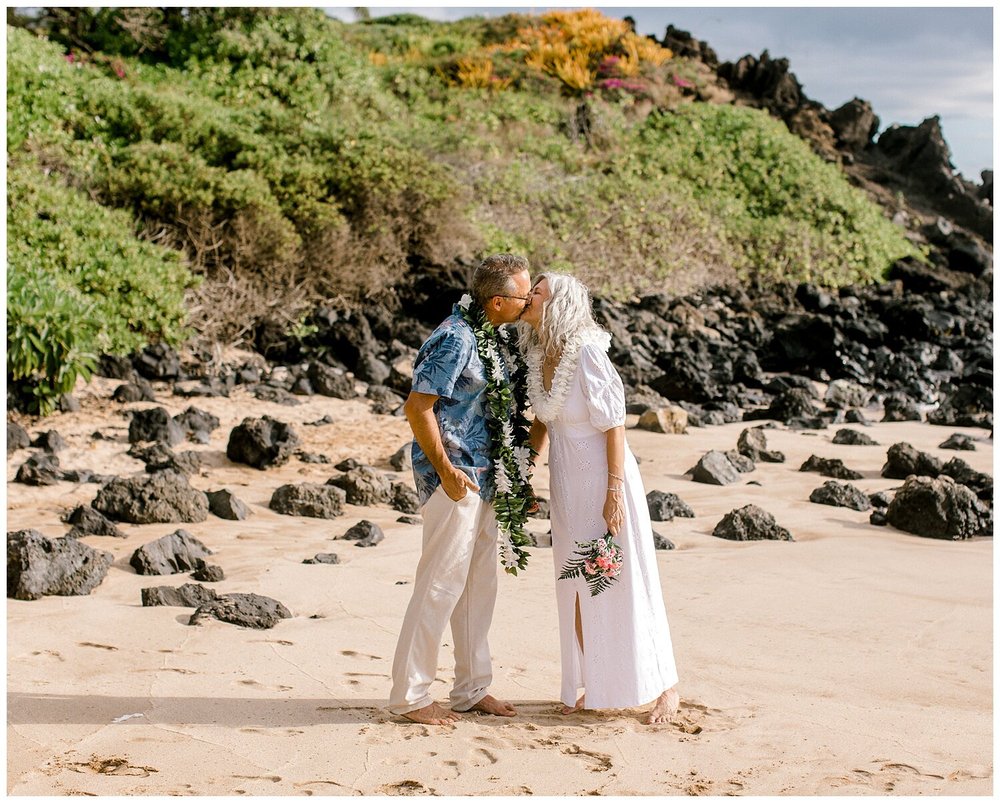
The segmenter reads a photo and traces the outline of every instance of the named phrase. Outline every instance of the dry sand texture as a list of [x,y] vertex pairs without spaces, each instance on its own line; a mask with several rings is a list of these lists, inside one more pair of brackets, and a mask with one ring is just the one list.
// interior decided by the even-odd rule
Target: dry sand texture
[[[266,508],[273,489],[287,482],[326,481],[333,467],[297,461],[263,472],[229,463],[224,454],[229,430],[245,416],[268,414],[295,425],[307,451],[325,453],[335,462],[352,456],[388,471],[387,458],[410,437],[405,420],[369,414],[366,403],[313,398],[291,408],[253,400],[238,390],[232,398],[192,401],[223,420],[208,445],[184,445],[202,453],[205,469],[191,482],[202,491],[230,487],[254,512],[244,523],[211,517],[201,524],[120,525],[129,538],[86,537],[86,543],[113,552],[116,560],[103,584],[87,596],[8,602],[8,793],[15,794],[385,795],[990,794],[992,790],[992,538],[943,543],[869,525],[867,513],[812,504],[807,497],[826,478],[795,470],[811,454],[839,458],[865,476],[854,484],[868,492],[901,486],[878,475],[889,444],[904,440],[945,460],[956,454],[936,448],[953,430],[916,423],[877,424],[865,430],[881,447],[834,446],[833,432],[768,430],[769,447],[786,452],[786,464],[760,464],[741,484],[724,488],[694,483],[683,474],[707,449],[733,449],[744,423],[713,427],[676,437],[628,430],[647,488],[678,493],[698,516],[653,526],[678,547],[657,557],[680,674],[681,709],[674,724],[649,727],[639,724],[639,710],[558,715],[559,669],[551,551],[534,548],[529,571],[516,578],[503,576],[491,639],[497,696],[514,702],[520,713],[514,720],[468,715],[449,728],[408,724],[384,711],[391,659],[419,550],[420,526],[398,524],[395,510],[348,507],[345,517],[331,521],[280,516]],[[216,591],[254,591],[282,601],[294,614],[269,631],[248,630],[217,622],[189,628],[190,609],[139,606],[142,586],[191,582],[187,576],[137,577],[127,563],[133,549],[180,526],[207,544],[227,575]],[[56,415],[31,430],[57,429],[71,446],[59,455],[63,466],[129,475],[143,466],[127,456],[127,421],[108,397],[116,382],[98,379],[81,391],[82,412]],[[34,488],[9,482],[28,453],[20,450],[8,463],[8,531],[33,526],[52,538],[66,533],[60,515],[97,494],[95,484]],[[772,513],[796,542],[732,543],[710,536],[722,515],[751,501]],[[383,526],[387,538],[373,549],[334,539],[362,517]],[[977,470],[992,472],[992,442],[983,430],[959,429],[977,439],[977,451],[957,453]],[[452,674],[448,633],[433,694],[445,701]],[[302,560],[324,550],[339,553],[341,565],[302,565]],[[191,403],[162,392],[165,406],[175,415]],[[337,420],[325,428],[300,426],[326,414]],[[536,484],[547,495],[547,471],[542,467]],[[98,429],[116,440],[91,440]]]

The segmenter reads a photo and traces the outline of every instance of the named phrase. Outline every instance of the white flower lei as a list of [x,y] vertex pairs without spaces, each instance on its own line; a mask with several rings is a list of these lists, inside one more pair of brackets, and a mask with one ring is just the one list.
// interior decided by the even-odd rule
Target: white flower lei
[[611,336],[608,332],[591,330],[572,336],[564,346],[560,361],[554,372],[550,391],[545,391],[542,370],[543,355],[541,348],[533,348],[524,356],[527,367],[527,389],[530,402],[535,417],[545,423],[553,421],[558,417],[564,405],[575,376],[581,347],[586,344],[593,344],[606,352],[610,345]]
[[[490,324],[482,308],[472,306],[473,299],[466,293],[458,303],[464,319],[473,329],[486,380],[487,427],[490,438],[490,450],[495,470],[496,492],[494,503],[499,536],[499,559],[507,572],[516,575],[518,570],[526,568],[529,554],[522,548],[531,543],[524,528],[528,508],[534,496],[530,484],[533,452],[528,444],[528,422],[524,415],[525,399],[512,389],[519,366],[519,353],[509,347],[507,332]],[[512,380],[508,382],[504,372],[505,364]]]

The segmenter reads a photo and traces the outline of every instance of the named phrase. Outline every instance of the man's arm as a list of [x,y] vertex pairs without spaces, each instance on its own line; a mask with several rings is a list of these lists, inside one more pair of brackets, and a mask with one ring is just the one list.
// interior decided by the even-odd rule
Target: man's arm
[[454,501],[462,500],[469,490],[478,492],[479,488],[465,473],[452,465],[443,446],[440,431],[434,411],[434,404],[440,396],[411,391],[404,404],[404,412],[418,444],[439,476],[445,493]]

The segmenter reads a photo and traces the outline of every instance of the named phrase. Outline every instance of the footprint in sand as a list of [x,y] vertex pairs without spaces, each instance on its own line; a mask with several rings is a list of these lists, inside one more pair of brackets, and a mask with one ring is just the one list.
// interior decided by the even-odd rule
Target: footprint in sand
[[251,686],[278,691],[288,691],[293,689],[295,687],[282,685],[266,686],[255,680],[248,679],[237,681],[238,684],[247,686]]
[[437,791],[434,788],[426,787],[419,781],[409,779],[394,783],[385,784],[378,788],[378,793],[390,796],[436,795]]
[[475,748],[472,752],[472,760],[473,766],[479,767],[486,766],[481,759],[484,759],[490,765],[498,764],[499,758],[492,752],[485,748]]
[[244,780],[264,780],[276,783],[280,782],[283,779],[279,776],[274,775],[266,776],[238,775],[231,775],[232,778]]
[[613,766],[610,755],[602,753],[586,750],[575,744],[570,744],[560,751],[565,755],[581,756],[588,763],[590,771],[597,772],[605,772],[611,769]]
[[381,656],[378,656],[364,653],[360,653],[353,650],[342,650],[340,654],[346,657],[360,657],[367,658],[370,660],[382,660]]
[[100,757],[95,753],[88,762],[75,762],[69,765],[70,769],[77,772],[91,772],[95,774],[106,775],[147,777],[152,773],[158,773],[158,769],[148,766],[131,765],[127,756]]
[[754,713],[752,709],[748,709],[744,712],[730,710],[726,711],[696,703],[682,700],[678,711],[671,723],[680,730],[689,734],[697,734],[703,731],[714,732],[733,730],[740,725],[742,719],[753,717]]
[[55,658],[61,662],[65,662],[65,658],[58,651],[50,650],[44,650],[40,651],[33,651],[30,656],[46,656]]
[[[336,781],[330,780],[313,780],[311,781],[301,782],[293,784],[294,788],[299,788],[317,785],[321,786],[326,785],[333,786],[347,790],[358,795],[363,794],[360,790],[350,787]],[[316,792],[310,789],[303,789],[303,794],[308,795],[312,795]]]

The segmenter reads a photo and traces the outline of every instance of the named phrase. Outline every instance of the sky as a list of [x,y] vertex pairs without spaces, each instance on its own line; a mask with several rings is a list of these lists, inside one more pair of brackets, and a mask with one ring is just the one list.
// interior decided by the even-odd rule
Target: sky
[[[773,59],[786,57],[806,96],[832,110],[857,96],[870,102],[884,129],[893,124],[914,125],[937,114],[956,169],[968,180],[980,183],[980,170],[993,168],[993,48],[994,12],[991,4],[953,8],[914,5],[885,7],[841,6],[815,6],[753,7],[734,3],[729,6],[594,6],[610,17],[633,16],[639,33],[662,37],[669,23],[712,46],[721,61],[735,61],[747,54],[759,57],[766,49]],[[553,7],[582,8],[557,2],[545,6],[511,7],[465,5],[368,7],[372,17],[405,11],[437,20],[450,20],[476,15],[497,15],[511,12],[540,13]],[[324,6],[328,13],[346,21],[354,21],[353,8]]]

